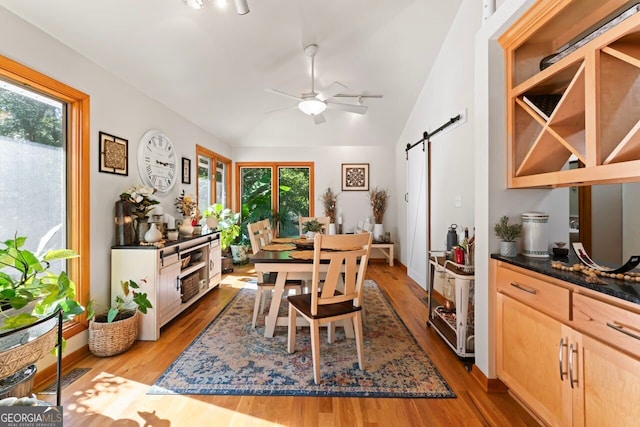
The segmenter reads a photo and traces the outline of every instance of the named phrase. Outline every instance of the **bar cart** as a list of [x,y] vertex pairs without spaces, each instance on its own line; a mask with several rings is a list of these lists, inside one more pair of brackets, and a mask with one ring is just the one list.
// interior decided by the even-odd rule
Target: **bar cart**
[[[474,271],[473,266],[458,264],[445,258],[444,252],[429,252],[429,272],[430,276],[428,298],[429,319],[426,325],[432,327],[458,356],[462,358],[475,358],[474,321]],[[442,285],[442,293],[435,290],[436,281]]]

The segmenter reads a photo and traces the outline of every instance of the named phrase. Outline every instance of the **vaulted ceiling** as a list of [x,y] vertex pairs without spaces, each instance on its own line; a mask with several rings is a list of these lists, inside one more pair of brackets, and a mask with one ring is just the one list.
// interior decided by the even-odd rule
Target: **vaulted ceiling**
[[[389,145],[396,143],[460,4],[460,0],[249,0],[250,14],[238,15],[231,0],[225,9],[214,3],[198,12],[180,0],[1,0],[0,4],[141,91],[230,145],[271,146]],[[310,59],[302,49],[311,42],[320,46],[315,59],[316,92],[337,81],[347,86],[349,94],[384,94],[383,99],[364,99],[369,111],[365,115],[333,110],[325,111],[326,123],[315,125],[312,119],[297,109],[295,100],[267,92],[269,87],[298,96],[311,90]],[[338,102],[357,103],[357,99],[341,98]]]

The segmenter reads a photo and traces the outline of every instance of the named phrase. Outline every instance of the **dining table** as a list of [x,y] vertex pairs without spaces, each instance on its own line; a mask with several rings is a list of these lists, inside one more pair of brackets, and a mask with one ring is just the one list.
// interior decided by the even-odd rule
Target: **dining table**
[[[301,280],[310,281],[312,277],[313,265],[313,259],[306,259],[292,258],[292,254],[300,250],[294,250],[274,251],[261,249],[249,258],[249,263],[253,264],[259,283],[263,283],[265,274],[270,273],[275,273],[277,274],[273,293],[268,312],[265,319],[265,326],[264,337],[270,337],[274,336],[276,326],[288,326],[288,321],[287,316],[279,316],[280,306],[285,289],[285,282],[288,280]],[[353,328],[351,324],[344,323],[345,333],[348,338],[353,338]],[[329,260],[321,260],[320,273],[326,272],[329,266]]]

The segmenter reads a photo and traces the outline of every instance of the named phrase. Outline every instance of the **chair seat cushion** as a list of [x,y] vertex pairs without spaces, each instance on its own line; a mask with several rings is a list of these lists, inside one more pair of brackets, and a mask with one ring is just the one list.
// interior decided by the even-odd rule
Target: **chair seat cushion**
[[352,301],[348,301],[340,303],[321,305],[318,306],[318,313],[314,316],[311,315],[311,294],[302,294],[300,295],[296,295],[288,296],[288,301],[302,314],[309,318],[319,319],[351,313],[361,310],[361,307],[357,307],[353,305]]

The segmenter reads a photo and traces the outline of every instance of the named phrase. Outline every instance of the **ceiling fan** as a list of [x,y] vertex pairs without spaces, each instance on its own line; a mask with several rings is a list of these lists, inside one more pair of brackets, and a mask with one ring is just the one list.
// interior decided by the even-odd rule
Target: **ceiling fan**
[[[298,101],[297,108],[304,113],[312,117],[316,125],[326,122],[323,114],[324,110],[328,108],[360,114],[366,114],[368,106],[362,104],[365,98],[382,98],[384,95],[352,94],[347,94],[341,93],[348,87],[336,81],[329,86],[325,91],[315,92],[314,79],[315,75],[314,64],[314,59],[319,47],[315,44],[311,44],[305,47],[304,51],[311,59],[311,91],[307,93],[302,93],[300,97],[275,89],[267,89],[267,91],[290,98],[294,99]],[[357,98],[359,104],[349,104],[327,101],[331,98],[340,98]]]

